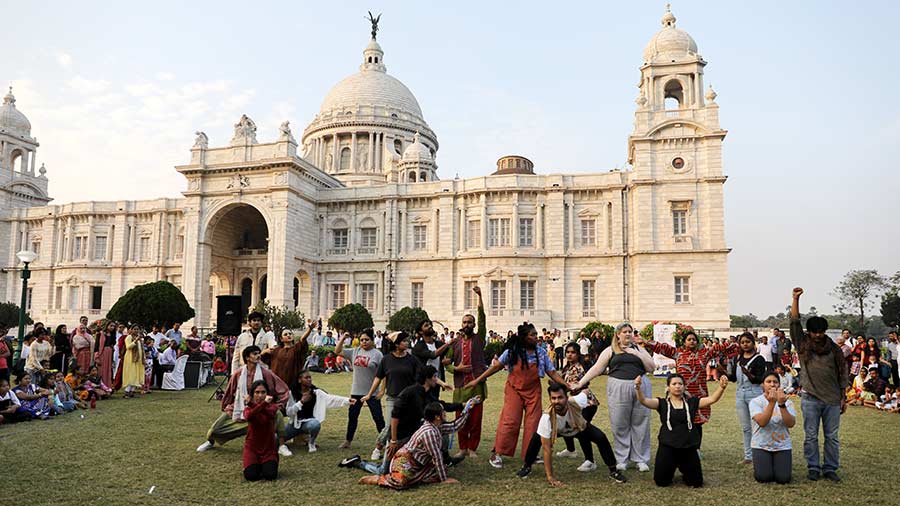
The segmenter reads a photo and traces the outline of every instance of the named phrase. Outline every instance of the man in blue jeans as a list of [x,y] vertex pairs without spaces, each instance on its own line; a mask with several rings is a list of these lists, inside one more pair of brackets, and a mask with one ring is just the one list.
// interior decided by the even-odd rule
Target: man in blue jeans
[[[839,439],[840,415],[844,413],[847,405],[845,392],[848,385],[847,364],[840,348],[825,334],[828,327],[827,320],[819,316],[810,317],[806,323],[808,332],[804,332],[800,320],[799,301],[803,288],[794,288],[791,310],[790,337],[797,349],[801,366],[800,380],[803,391],[801,401],[805,436],[804,445],[804,455],[807,461],[809,481],[818,481],[821,475],[833,482],[842,481],[836,472],[839,466]],[[824,436],[824,463],[820,463],[818,439],[820,421]]]

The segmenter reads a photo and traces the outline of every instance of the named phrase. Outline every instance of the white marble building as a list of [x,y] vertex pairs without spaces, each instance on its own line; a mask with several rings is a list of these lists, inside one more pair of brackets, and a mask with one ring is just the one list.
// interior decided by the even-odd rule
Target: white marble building
[[188,163],[175,168],[187,178],[183,198],[48,205],[46,170],[34,176],[36,141],[10,92],[0,115],[0,197],[5,264],[0,285],[7,300],[18,301],[21,287],[15,252],[26,248],[38,253],[30,286],[29,307],[36,320],[73,323],[80,314],[103,315],[124,291],[139,284],[164,278],[181,287],[197,313],[195,324],[206,327],[215,321],[215,295],[242,294],[247,307],[264,297],[274,304],[297,307],[309,316],[327,316],[335,308],[352,301],[368,306],[379,325],[402,306],[421,305],[435,319],[455,326],[472,304],[471,285],[483,287],[491,328],[502,331],[528,319],[540,327],[574,328],[596,319],[604,322],[674,320],[705,328],[728,328],[727,248],[724,231],[722,142],[727,132],[720,127],[714,91],[703,86],[704,62],[692,37],[675,26],[675,16],[666,11],[661,28],[644,49],[633,132],[628,140],[629,170],[604,170],[585,175],[543,174],[522,156],[500,157],[495,173],[468,179],[440,179],[436,159],[439,143],[413,94],[386,70],[383,51],[373,36],[365,50],[359,71],[336,84],[298,142],[285,121],[276,139],[260,143],[253,120],[242,116],[226,146],[210,146],[208,136],[198,131]]

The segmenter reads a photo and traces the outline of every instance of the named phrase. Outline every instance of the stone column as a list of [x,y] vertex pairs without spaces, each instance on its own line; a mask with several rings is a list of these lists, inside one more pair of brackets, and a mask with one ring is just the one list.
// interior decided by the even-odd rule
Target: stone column
[[466,237],[467,226],[466,211],[465,207],[461,207],[459,210],[459,227],[458,231],[459,243],[457,248],[459,252],[464,252],[467,246]]
[[516,249],[519,245],[519,193],[513,193],[512,216],[510,226],[510,245]]
[[433,228],[432,245],[431,252],[434,254],[439,254],[439,240],[441,231],[440,226],[440,211],[437,207],[433,211],[433,220],[434,224]]
[[399,212],[400,219],[399,242],[398,255],[404,255],[407,248],[406,242],[407,228],[407,215],[406,211],[405,204]]
[[375,152],[374,145],[375,147],[375,133],[370,131],[369,136],[369,141],[367,163],[367,167],[365,168],[367,172],[374,172],[375,164],[374,156]]
[[332,172],[334,173],[338,172],[340,159],[339,158],[340,153],[339,150],[339,138],[337,134],[332,134],[333,144],[332,149],[333,153]]
[[67,229],[66,233],[68,238],[66,250],[66,260],[71,262],[73,257],[74,243],[74,220],[72,217],[68,217],[67,222]]
[[319,277],[319,308],[318,315],[323,316],[327,313],[328,307],[328,303],[327,299],[328,295],[327,285],[325,281],[325,274],[320,272]]
[[544,202],[539,199],[536,209],[535,228],[534,232],[535,248],[544,248],[543,220],[544,214]]
[[351,172],[355,172],[359,170],[359,167],[357,167],[357,135],[354,131],[351,135],[350,158],[350,168]]
[[94,257],[94,220],[95,218],[92,214],[88,219],[88,234],[87,239],[88,243],[85,247],[87,248],[86,257],[87,262],[93,261]]
[[487,232],[488,228],[487,219],[488,219],[487,215],[486,194],[482,193],[480,196],[480,221],[481,219],[480,228],[481,248],[483,251],[487,250],[488,245],[487,236]]
[[354,272],[350,271],[348,274],[348,284],[346,292],[346,296],[345,303],[347,304],[356,302],[355,285],[355,279]]

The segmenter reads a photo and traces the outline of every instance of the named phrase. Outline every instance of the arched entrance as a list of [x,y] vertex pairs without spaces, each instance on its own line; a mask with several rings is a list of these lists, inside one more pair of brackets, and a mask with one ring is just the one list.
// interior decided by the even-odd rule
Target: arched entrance
[[[250,204],[241,203],[230,205],[216,212],[209,222],[204,236],[209,252],[209,261],[201,261],[201,265],[210,266],[205,274],[209,279],[209,284],[213,289],[208,302],[210,308],[215,308],[216,301],[213,295],[241,295],[243,316],[262,298],[266,297],[265,276],[267,265],[269,230],[266,220],[262,213]],[[254,280],[260,280],[255,291]],[[209,324],[214,326],[215,320],[211,319]],[[209,314],[215,315],[214,309]]]

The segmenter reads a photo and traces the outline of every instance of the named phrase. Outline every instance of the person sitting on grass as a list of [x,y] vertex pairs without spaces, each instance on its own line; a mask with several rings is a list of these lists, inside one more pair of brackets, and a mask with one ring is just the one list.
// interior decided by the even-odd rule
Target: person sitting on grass
[[23,410],[33,419],[40,419],[45,420],[55,413],[50,399],[52,395],[52,391],[38,387],[32,383],[32,375],[24,371],[17,379],[17,385],[13,390],[18,399]]
[[592,443],[597,445],[604,463],[608,467],[610,478],[618,483],[623,483],[627,481],[623,473],[617,469],[615,457],[607,436],[583,417],[583,410],[590,405],[587,395],[584,391],[573,397],[568,397],[566,386],[552,381],[547,389],[551,405],[541,416],[536,431],[532,436],[526,451],[524,466],[516,473],[519,478],[526,478],[530,473],[540,451],[543,455],[543,464],[547,479],[551,486],[558,487],[564,485],[554,477],[553,466],[553,447],[558,436],[578,439],[586,459],[578,471],[591,471],[595,469]]
[[698,451],[701,439],[698,425],[693,420],[699,409],[708,407],[720,400],[728,384],[728,378],[724,376],[720,378],[717,390],[707,397],[697,397],[686,394],[684,378],[677,373],[667,378],[667,397],[646,399],[641,387],[643,376],[635,377],[634,384],[638,401],[644,406],[659,413],[661,424],[658,438],[659,442],[654,467],[654,483],[662,488],[672,484],[676,469],[681,471],[685,485],[696,488],[703,486],[702,468]]
[[876,409],[892,412],[898,407],[898,396],[894,388],[890,386],[885,386],[885,392],[875,404]]
[[302,371],[294,384],[290,385],[291,396],[286,408],[286,413],[289,419],[284,431],[283,441],[278,450],[279,454],[285,456],[289,456],[293,454],[284,442],[292,439],[301,434],[309,435],[308,452],[313,453],[317,451],[316,439],[321,429],[321,424],[326,420],[326,409],[344,407],[353,405],[358,401],[350,397],[343,397],[329,394],[325,391],[314,386],[311,375],[308,371]]
[[[423,423],[404,446],[397,451],[390,460],[389,473],[377,476],[373,475],[364,477],[359,480],[359,484],[376,485],[397,490],[408,489],[417,485],[437,483],[454,484],[460,482],[447,476],[447,470],[441,449],[441,427],[446,425],[444,407],[438,402],[432,402],[425,407]],[[469,411],[465,411],[461,418],[465,419]],[[470,400],[467,406],[472,404]]]
[[[280,408],[270,393],[266,381],[261,379],[253,382],[250,389],[252,393],[244,396],[243,418],[247,423],[247,434],[244,444],[242,458],[244,478],[248,481],[269,480],[276,480],[278,473],[278,454],[276,450],[276,416]],[[256,347],[251,345],[244,350]]]
[[10,390],[10,385],[8,380],[4,378],[0,378],[0,424],[4,424],[15,423],[32,419],[31,415],[22,407],[17,395]]
[[102,380],[97,366],[92,366],[89,370],[88,374],[84,379],[83,388],[89,392],[93,392],[95,399],[108,399],[112,393],[112,389],[107,386]]
[[794,376],[786,370],[786,369],[783,365],[779,364],[774,367],[774,373],[778,376],[779,380],[780,388],[788,395],[793,394],[795,390],[793,386]]
[[86,409],[88,405],[76,397],[75,393],[69,385],[65,381],[62,372],[56,372],[53,377],[54,383],[54,391],[57,406],[65,411],[70,412],[77,408]]
[[861,396],[864,406],[874,408],[876,407],[876,403],[881,396],[884,395],[887,384],[879,375],[878,366],[876,365],[871,365],[868,369],[868,376],[863,385],[863,392]]
[[332,352],[328,352],[324,360],[324,366],[325,368],[324,373],[327,374],[333,373],[340,372],[336,367],[336,360],[334,355]]
[[304,367],[304,369],[308,371],[321,373],[325,371],[319,366],[319,357],[315,350],[310,350],[309,355],[306,360]]
[[755,481],[762,483],[774,482],[784,484],[791,482],[792,454],[792,443],[789,429],[796,424],[796,412],[786,393],[781,387],[778,375],[773,372],[768,372],[763,381],[764,394],[751,400],[750,407],[752,426],[752,437],[751,446]]

